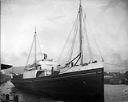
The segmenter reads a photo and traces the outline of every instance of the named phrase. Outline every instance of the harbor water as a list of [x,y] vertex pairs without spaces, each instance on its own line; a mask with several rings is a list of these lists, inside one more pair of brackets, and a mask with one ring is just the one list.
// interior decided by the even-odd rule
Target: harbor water
[[[6,95],[9,95],[9,100],[11,100],[6,102],[65,102],[61,100],[60,101],[51,99],[48,99],[42,96],[42,97],[37,96],[23,92],[22,91],[15,88],[13,84],[9,81],[8,82],[1,85],[0,88],[0,102],[5,102],[4,100],[6,99]],[[128,85],[104,85],[104,98],[105,102],[128,102]]]
[[104,85],[104,96],[105,102],[128,102],[128,85],[121,84],[119,85]]
[[[8,82],[1,85],[0,88],[0,102],[6,102],[6,101],[4,101],[6,99],[6,95],[9,95],[9,100],[11,101],[7,101],[7,102],[64,102],[62,101],[57,101],[59,100],[56,101],[56,100],[44,98],[43,96],[41,97],[30,94],[23,92],[22,91],[15,88],[13,84],[9,81]],[[18,99],[15,99],[15,97],[18,97]],[[16,100],[18,101],[15,101]]]

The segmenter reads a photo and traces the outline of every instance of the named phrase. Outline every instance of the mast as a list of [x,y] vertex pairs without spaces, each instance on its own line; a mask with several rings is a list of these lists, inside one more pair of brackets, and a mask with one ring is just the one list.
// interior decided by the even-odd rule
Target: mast
[[37,50],[36,52],[36,26],[35,28],[35,32],[34,36],[35,44],[35,68],[36,66],[36,60],[37,62],[36,54]]
[[80,49],[79,47],[81,59],[80,60],[80,65],[83,65],[83,57],[82,44],[82,11],[81,0],[80,1],[79,10],[78,14],[79,12],[79,28],[80,26],[79,30],[80,36],[79,42],[80,40]]

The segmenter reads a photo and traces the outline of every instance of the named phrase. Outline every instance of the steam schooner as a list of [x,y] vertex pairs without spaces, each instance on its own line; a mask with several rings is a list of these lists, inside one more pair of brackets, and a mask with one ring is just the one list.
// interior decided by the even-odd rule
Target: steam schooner
[[92,60],[92,58],[91,57],[90,61],[85,63],[84,61],[83,40],[83,34],[86,34],[82,32],[83,28],[83,11],[82,6],[80,1],[77,17],[77,29],[79,36],[79,49],[79,53],[73,58],[72,58],[63,66],[52,60],[48,59],[46,54],[44,54],[44,58],[40,60],[37,60],[36,55],[36,37],[37,35],[36,30],[34,35],[35,47],[35,60],[34,64],[28,66],[27,65],[23,74],[14,76],[12,80],[11,80],[15,87],[19,89],[25,90],[28,92],[30,92],[38,95],[50,97],[57,99],[64,100],[77,100],[81,101],[91,99],[95,99],[99,98],[101,101],[102,102],[104,101],[104,84],[103,69],[104,69],[101,61],[99,62],[96,60]]

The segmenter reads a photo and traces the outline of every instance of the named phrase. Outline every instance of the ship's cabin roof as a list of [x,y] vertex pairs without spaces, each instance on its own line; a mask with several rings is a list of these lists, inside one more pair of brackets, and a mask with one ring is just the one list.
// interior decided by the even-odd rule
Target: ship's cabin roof
[[52,75],[59,72],[58,68],[59,64],[56,62],[52,60],[39,60],[37,61],[37,65],[35,68],[34,64],[28,67],[27,69],[23,74],[23,78],[33,78],[47,76]]

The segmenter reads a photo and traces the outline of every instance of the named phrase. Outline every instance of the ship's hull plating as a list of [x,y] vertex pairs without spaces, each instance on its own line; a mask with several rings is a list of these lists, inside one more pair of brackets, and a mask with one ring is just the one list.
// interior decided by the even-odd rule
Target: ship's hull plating
[[68,100],[72,99],[75,100],[84,100],[91,97],[100,98],[101,101],[103,102],[104,98],[104,87],[103,72],[103,68],[99,68],[97,69],[93,69],[82,71],[66,73],[54,76],[47,76],[39,78],[23,79],[18,78],[14,78],[13,77],[12,82],[15,86],[16,87],[23,90],[27,90],[29,92],[33,92],[40,95],[52,97],[57,99]]

